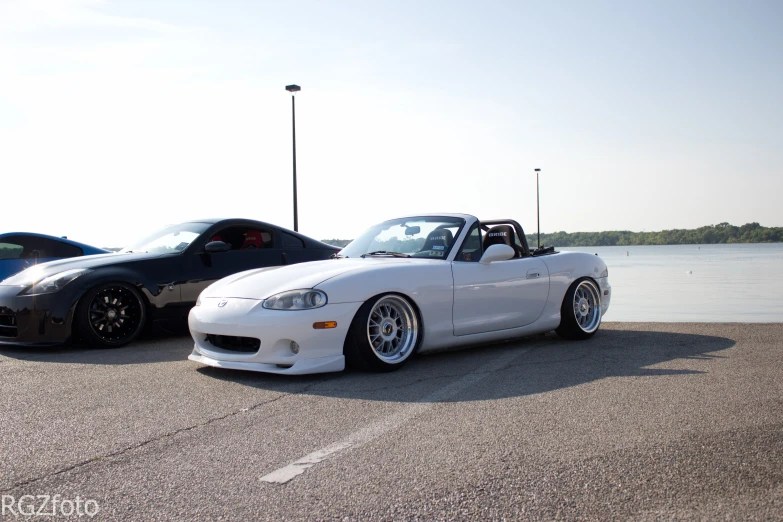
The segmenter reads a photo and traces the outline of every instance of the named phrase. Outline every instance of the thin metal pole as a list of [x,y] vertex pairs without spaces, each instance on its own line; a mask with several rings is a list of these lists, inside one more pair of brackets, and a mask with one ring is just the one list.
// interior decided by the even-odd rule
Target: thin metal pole
[[295,95],[292,93],[292,118],[293,140],[293,200],[294,222],[294,231],[298,232],[298,216],[297,193],[297,184],[296,161],[296,142],[295,119]]
[[537,248],[540,248],[540,222],[539,199],[539,173],[536,169],[537,185],[537,240]]

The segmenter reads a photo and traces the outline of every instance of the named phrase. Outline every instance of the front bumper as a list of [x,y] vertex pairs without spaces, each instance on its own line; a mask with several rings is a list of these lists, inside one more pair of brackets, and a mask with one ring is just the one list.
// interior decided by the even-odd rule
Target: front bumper
[[17,286],[0,286],[0,345],[47,346],[62,344],[71,337],[71,326],[75,305],[67,297],[59,292],[32,296],[22,296],[18,295],[22,288]]
[[[324,307],[311,310],[285,311],[263,309],[261,300],[230,298],[202,298],[201,305],[193,308],[189,315],[189,328],[195,344],[190,360],[214,367],[293,375],[341,371],[345,368],[343,345],[352,320],[362,303],[328,304]],[[234,348],[218,347],[207,340],[207,335],[260,340],[260,347],[253,352],[238,351]],[[328,329],[314,329],[313,323],[335,321],[338,326]],[[290,347],[293,340],[299,347],[298,353],[294,353]],[[217,306],[222,302],[226,303],[221,307]]]
[[598,282],[601,294],[601,316],[603,317],[606,313],[609,307],[611,301],[612,291],[611,286],[608,281],[608,276],[603,278],[598,278],[597,281]]

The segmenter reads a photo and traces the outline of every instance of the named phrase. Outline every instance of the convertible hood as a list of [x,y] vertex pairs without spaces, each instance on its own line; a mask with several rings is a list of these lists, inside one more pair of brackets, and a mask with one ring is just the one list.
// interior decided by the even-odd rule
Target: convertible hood
[[329,260],[308,262],[290,265],[256,269],[235,274],[224,278],[214,283],[202,292],[201,298],[238,298],[262,300],[281,292],[291,290],[313,288],[327,280],[348,272],[364,270],[374,270],[386,265],[404,263],[409,260],[405,259],[376,258],[372,259],[353,259],[343,258]]
[[[34,279],[37,281],[60,272],[73,269],[94,268],[111,265],[115,265],[142,260],[151,259],[171,254],[157,254],[143,253],[121,254],[108,253],[110,254],[102,254],[70,258],[54,261],[39,264],[26,269],[11,277],[21,277],[25,276],[25,279]],[[8,278],[0,284],[7,285]]]

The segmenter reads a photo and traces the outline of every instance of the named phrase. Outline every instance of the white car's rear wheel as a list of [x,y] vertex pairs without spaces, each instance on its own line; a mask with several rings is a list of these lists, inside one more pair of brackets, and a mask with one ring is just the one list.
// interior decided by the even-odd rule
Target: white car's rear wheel
[[601,324],[601,297],[599,288],[594,281],[588,278],[583,278],[574,282],[566,293],[561,308],[561,324],[555,331],[561,336],[568,339],[586,339],[595,334]]
[[385,294],[369,300],[359,309],[351,325],[346,341],[344,351],[348,365],[362,370],[379,371],[392,371],[398,369],[417,349],[421,336],[421,331],[417,314],[413,306],[405,297],[394,294]]

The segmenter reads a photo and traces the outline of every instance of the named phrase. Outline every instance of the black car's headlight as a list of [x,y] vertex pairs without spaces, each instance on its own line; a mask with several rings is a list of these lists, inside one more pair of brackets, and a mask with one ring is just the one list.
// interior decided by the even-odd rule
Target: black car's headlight
[[21,295],[31,295],[46,294],[56,292],[78,277],[92,270],[88,269],[71,269],[47,277],[29,286]]
[[304,310],[318,308],[327,304],[327,296],[323,291],[312,289],[302,289],[283,292],[279,293],[268,298],[263,302],[263,308],[277,310]]

